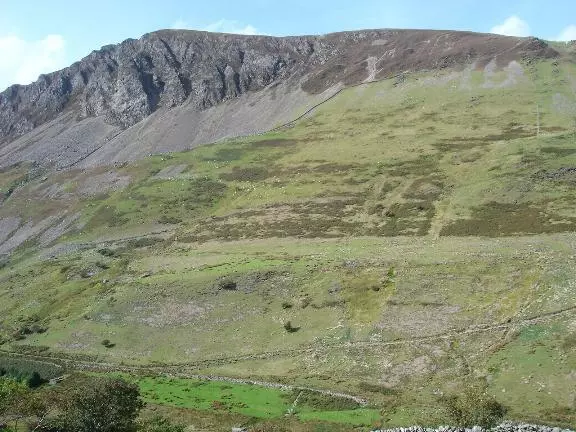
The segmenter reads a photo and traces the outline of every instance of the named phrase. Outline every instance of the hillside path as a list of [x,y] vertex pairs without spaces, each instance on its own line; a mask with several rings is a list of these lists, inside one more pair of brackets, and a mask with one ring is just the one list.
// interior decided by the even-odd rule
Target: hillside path
[[327,351],[340,347],[350,348],[359,347],[377,347],[396,346],[436,340],[448,340],[459,336],[499,330],[508,330],[514,326],[535,324],[576,312],[576,305],[553,311],[522,319],[500,323],[476,325],[461,329],[455,329],[442,333],[432,335],[386,341],[362,341],[333,344],[326,344],[322,346],[306,346],[292,349],[271,351],[238,356],[200,360],[182,364],[137,366],[139,365],[122,365],[99,361],[89,361],[77,359],[63,355],[38,355],[12,352],[0,349],[0,354],[12,357],[23,358],[58,367],[80,370],[108,372],[146,373],[181,378],[255,385],[271,388],[276,388],[288,391],[293,390],[308,391],[352,400],[362,405],[366,405],[368,401],[360,396],[324,389],[255,380],[209,375],[202,375],[192,372],[195,370],[245,361],[281,357],[292,357],[304,354],[313,354],[323,350]]

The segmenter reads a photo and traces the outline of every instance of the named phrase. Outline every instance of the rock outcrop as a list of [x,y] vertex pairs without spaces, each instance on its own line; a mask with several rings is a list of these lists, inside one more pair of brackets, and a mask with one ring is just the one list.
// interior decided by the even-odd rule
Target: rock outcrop
[[493,428],[486,429],[478,426],[471,428],[462,428],[446,426],[442,426],[438,428],[427,428],[416,426],[383,430],[375,430],[371,432],[574,432],[573,430],[547,426],[528,424],[509,422],[505,422]]
[[[267,98],[299,107],[339,83],[346,85],[359,83],[367,79],[378,79],[399,72],[462,66],[477,63],[479,67],[494,59],[504,66],[512,59],[556,56],[556,52],[541,40],[461,32],[378,30],[339,33],[322,36],[287,37],[246,36],[189,31],[163,30],[102,48],[67,68],[41,77],[35,83],[25,86],[15,85],[0,93],[0,167],[24,160],[51,163],[61,167],[72,166],[107,145],[107,150],[91,164],[111,162],[122,158],[109,143],[125,130],[148,118],[151,114],[185,106],[187,116],[195,127],[180,134],[177,144],[160,140],[143,143],[131,134],[115,147],[135,146],[129,154],[141,155],[157,151],[179,150],[188,145],[249,132],[244,125],[261,130],[289,119],[290,110],[271,114],[257,122],[253,117],[270,111],[270,103],[261,103],[254,95],[266,89]],[[222,114],[219,124],[226,123],[249,105],[257,107],[219,132],[217,124],[207,132],[200,127],[202,114],[211,108],[247,95],[245,102]],[[154,125],[154,131],[169,130],[173,125],[160,123]]]

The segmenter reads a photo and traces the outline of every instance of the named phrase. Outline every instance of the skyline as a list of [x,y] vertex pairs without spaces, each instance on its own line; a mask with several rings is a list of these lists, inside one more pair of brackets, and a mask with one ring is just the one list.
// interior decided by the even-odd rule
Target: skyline
[[0,92],[12,84],[27,84],[36,80],[39,75],[63,68],[107,44],[118,43],[129,38],[140,38],[143,34],[166,28],[177,28],[242,34],[282,36],[326,33],[374,28],[398,28],[456,30],[497,33],[512,36],[534,36],[549,40],[576,40],[576,3],[566,1],[539,2],[535,1],[511,1],[504,4],[494,0],[479,1],[471,0],[446,0],[431,2],[407,0],[400,4],[389,1],[357,0],[353,5],[341,0],[309,2],[295,0],[287,4],[280,4],[267,0],[253,0],[240,4],[227,0],[205,6],[201,1],[165,0],[160,9],[155,2],[128,0],[119,4],[111,0],[101,0],[96,8],[81,10],[70,0],[57,0],[47,3],[26,4],[0,0],[0,7],[3,12],[0,17]]

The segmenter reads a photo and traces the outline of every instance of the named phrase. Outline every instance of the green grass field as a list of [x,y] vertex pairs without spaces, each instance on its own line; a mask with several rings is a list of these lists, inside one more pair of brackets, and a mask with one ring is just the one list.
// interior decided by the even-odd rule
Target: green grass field
[[[357,407],[356,409],[338,410],[329,410],[330,406],[338,407],[338,399],[325,396],[320,396],[325,405],[319,408],[302,403],[297,405],[293,408],[293,402],[298,396],[299,391],[291,392],[252,385],[169,378],[142,378],[137,380],[146,401],[152,403],[199,410],[228,411],[260,419],[280,419],[288,415],[294,415],[303,420],[315,420],[365,426],[369,426],[380,419],[379,411],[375,409]],[[347,403],[353,405],[353,401]]]

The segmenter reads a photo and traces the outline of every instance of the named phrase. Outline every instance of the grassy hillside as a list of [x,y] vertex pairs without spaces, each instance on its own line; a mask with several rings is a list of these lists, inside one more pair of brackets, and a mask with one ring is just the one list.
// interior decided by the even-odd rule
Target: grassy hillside
[[[178,371],[270,380],[345,391],[367,397],[386,425],[441,421],[437,397],[481,381],[495,397],[509,407],[509,418],[574,424],[576,420],[576,284],[574,274],[576,247],[576,66],[564,59],[485,68],[415,74],[347,89],[290,128],[261,136],[227,141],[176,154],[156,155],[135,163],[92,170],[45,173],[24,164],[0,174],[0,224],[19,216],[19,227],[6,235],[8,242],[27,237],[4,259],[0,275],[0,307],[3,350],[135,365],[177,365]],[[302,418],[331,420],[313,410],[301,413]],[[183,397],[180,407],[203,408]],[[255,402],[244,415],[263,408]]]

